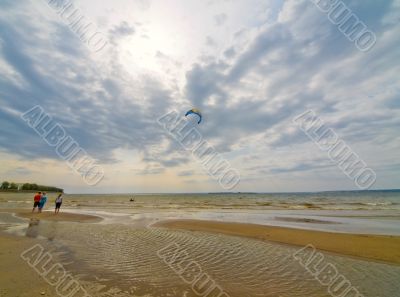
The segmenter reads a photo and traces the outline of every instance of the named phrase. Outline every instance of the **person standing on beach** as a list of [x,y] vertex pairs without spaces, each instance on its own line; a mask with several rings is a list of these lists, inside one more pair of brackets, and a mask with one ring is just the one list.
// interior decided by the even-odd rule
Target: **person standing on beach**
[[41,199],[41,192],[37,192],[35,196],[34,197],[34,203],[33,207],[32,212],[34,212],[35,208],[38,207]]
[[42,194],[38,207],[39,214],[40,213],[41,213],[43,208],[47,201],[47,197],[46,192],[43,192],[43,196]]
[[56,199],[55,202],[55,214],[58,214],[62,203],[63,197],[62,198],[62,193],[60,193]]

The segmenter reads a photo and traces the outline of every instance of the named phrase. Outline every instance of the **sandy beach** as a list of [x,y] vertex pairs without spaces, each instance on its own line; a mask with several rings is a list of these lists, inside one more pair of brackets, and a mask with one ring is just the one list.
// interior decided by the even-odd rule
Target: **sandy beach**
[[0,296],[19,296],[23,297],[40,296],[57,296],[54,287],[51,286],[35,272],[33,270],[20,256],[22,252],[40,241],[25,237],[13,236],[0,231]]
[[[54,286],[50,286],[20,257],[20,253],[38,243],[53,255],[54,263],[61,263],[93,297],[114,296],[118,297],[139,296],[175,296],[198,297],[191,284],[187,284],[175,270],[159,256],[160,252],[174,244],[189,255],[187,261],[193,261],[232,297],[253,296],[274,297],[278,296],[293,297],[303,296],[318,297],[329,297],[328,291],[292,257],[301,248],[310,244],[325,255],[326,263],[331,263],[365,296],[376,296],[380,292],[385,292],[384,296],[395,296],[399,290],[398,279],[400,272],[400,237],[394,228],[398,213],[385,212],[312,211],[258,210],[226,210],[208,206],[207,212],[201,206],[194,213],[192,205],[177,212],[175,208],[186,205],[190,198],[184,201],[151,197],[138,197],[134,205],[126,201],[126,197],[116,197],[114,201],[107,197],[89,197],[98,201],[88,206],[87,197],[72,197],[66,200],[66,207],[56,216],[51,209],[40,213],[32,213],[30,207],[23,208],[17,206],[24,204],[31,206],[30,197],[11,195],[2,197],[8,201],[0,209],[0,296],[57,296]],[[368,227],[362,228],[357,226],[376,224],[375,233],[367,234]],[[394,230],[392,235],[378,234],[382,231],[390,233]],[[174,211],[169,211],[169,205],[173,205]],[[158,202],[158,208],[154,208],[154,201]]]
[[[21,253],[35,245],[42,242],[35,238],[12,235],[3,231],[0,228],[0,296],[18,296],[22,297],[41,296],[58,296],[56,292],[55,287],[50,285],[25,262],[21,257]],[[18,209],[0,209],[0,212],[14,213],[19,217],[38,221],[40,220],[57,222],[76,222],[93,223],[103,220],[99,217],[87,215],[68,213],[60,213],[56,215],[51,211],[47,211],[40,213],[35,212],[33,213],[28,210]]]
[[[376,261],[381,261],[397,265],[400,265],[400,237],[394,236],[361,235],[353,234],[346,234],[267,226],[253,224],[233,223],[196,220],[169,220],[157,223],[151,227],[158,229],[184,230],[195,234],[199,232],[206,234],[210,233],[255,239],[261,243],[276,243],[299,247],[311,244],[321,251],[326,251],[336,254]],[[0,296],[57,296],[55,288],[47,283],[30,267],[21,259],[20,254],[25,250],[42,241],[33,238],[10,235],[2,231],[0,235]],[[14,209],[16,215],[20,217],[51,222],[72,222],[80,224],[95,223],[101,221],[99,217],[87,215],[68,213],[61,213],[55,217],[52,212],[36,213]],[[118,285],[118,281],[110,279],[112,285]],[[81,273],[79,266],[75,273]],[[225,287],[235,290],[235,288],[227,285]],[[182,285],[176,282],[176,286]]]
[[400,264],[400,236],[366,235],[335,233],[270,226],[251,224],[220,222],[196,220],[169,220],[171,221],[158,222],[155,226],[196,231],[221,233],[230,235],[241,236],[299,246],[314,245],[317,249],[340,254],[345,255],[398,264]]

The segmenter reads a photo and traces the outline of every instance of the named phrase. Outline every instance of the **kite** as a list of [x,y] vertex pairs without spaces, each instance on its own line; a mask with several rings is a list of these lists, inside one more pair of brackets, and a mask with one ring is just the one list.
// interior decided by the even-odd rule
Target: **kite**
[[201,110],[199,110],[195,108],[192,109],[186,112],[185,117],[186,117],[191,114],[196,114],[199,118],[198,124],[200,124],[200,123],[202,119],[202,115],[200,111]]

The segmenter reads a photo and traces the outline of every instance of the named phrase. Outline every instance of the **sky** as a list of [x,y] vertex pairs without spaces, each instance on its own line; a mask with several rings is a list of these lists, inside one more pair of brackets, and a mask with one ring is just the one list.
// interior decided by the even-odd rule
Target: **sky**
[[[175,110],[185,120],[185,112],[192,108],[201,109],[203,120],[196,128],[204,140],[214,147],[218,154],[240,173],[240,181],[232,191],[251,192],[278,192],[344,190],[358,190],[357,185],[292,120],[297,116],[310,109],[349,146],[376,174],[376,181],[370,189],[400,188],[400,1],[374,0],[343,1],[376,37],[376,43],[369,51],[360,51],[311,0],[262,1],[254,0],[126,0],[106,1],[84,0],[70,1],[54,0],[22,1],[1,0],[0,8],[0,181],[29,182],[60,187],[69,193],[219,192],[224,190],[191,153],[187,150],[156,121],[163,115]],[[34,106],[39,106],[48,114],[104,169],[104,178],[95,185],[89,185],[20,116]],[[71,4],[77,14],[100,34],[105,46],[96,51],[76,33],[67,18],[68,12],[60,13],[61,4]]]

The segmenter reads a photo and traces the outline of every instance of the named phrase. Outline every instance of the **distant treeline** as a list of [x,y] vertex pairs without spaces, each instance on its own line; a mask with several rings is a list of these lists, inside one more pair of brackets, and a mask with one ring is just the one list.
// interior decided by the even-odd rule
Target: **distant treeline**
[[33,183],[22,183],[24,184],[19,183],[19,184],[13,182],[3,181],[0,187],[0,190],[5,191],[37,191],[58,192],[64,192],[64,190],[60,188],[49,186],[40,185]]

